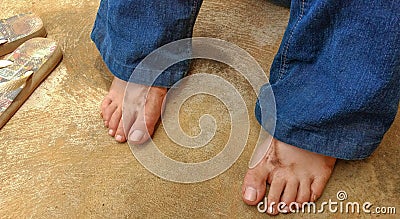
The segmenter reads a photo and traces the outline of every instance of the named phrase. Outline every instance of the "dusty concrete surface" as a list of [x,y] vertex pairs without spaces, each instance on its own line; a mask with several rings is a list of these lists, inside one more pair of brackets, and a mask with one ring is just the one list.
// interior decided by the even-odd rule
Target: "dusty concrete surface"
[[[252,114],[250,118],[251,132],[245,150],[238,160],[229,170],[215,178],[202,183],[190,184],[173,183],[159,178],[148,171],[136,160],[127,144],[119,144],[107,135],[99,114],[99,104],[109,88],[111,78],[100,58],[89,36],[99,2],[95,0],[64,0],[60,1],[42,0],[32,0],[20,1],[2,0],[0,6],[0,17],[4,18],[20,13],[32,11],[41,16],[49,33],[48,37],[57,40],[66,54],[61,64],[37,90],[0,132],[0,217],[21,218],[29,217],[42,218],[97,218],[174,217],[217,218],[221,217],[238,218],[260,218],[269,216],[258,213],[256,208],[245,205],[241,200],[240,191],[242,180],[255,143],[259,127]],[[200,13],[195,29],[195,36],[206,36],[220,38],[234,43],[247,50],[260,64],[267,71],[281,39],[288,17],[288,10],[261,0],[228,1],[206,0]],[[368,160],[352,162],[339,161],[332,177],[319,203],[330,200],[337,201],[336,194],[341,189],[348,193],[348,201],[371,202],[375,206],[396,207],[400,212],[400,178],[398,172],[399,167],[400,114],[385,137],[381,146]],[[199,95],[188,100],[183,106],[180,117],[183,130],[192,135],[199,134],[198,118],[205,113],[213,114],[218,124],[218,129],[214,138],[205,148],[197,151],[179,148],[169,139],[161,126],[156,132],[154,141],[162,143],[160,149],[171,158],[188,162],[197,162],[213,157],[227,141],[230,130],[228,112],[220,102],[209,96]],[[231,82],[248,102],[248,108],[251,113],[254,106],[255,95],[243,78],[233,76],[233,70],[212,62],[195,61],[192,73],[207,72],[218,75]],[[279,217],[323,217],[343,218],[356,217],[369,218],[369,214],[330,214],[326,211],[321,214],[302,214]]]

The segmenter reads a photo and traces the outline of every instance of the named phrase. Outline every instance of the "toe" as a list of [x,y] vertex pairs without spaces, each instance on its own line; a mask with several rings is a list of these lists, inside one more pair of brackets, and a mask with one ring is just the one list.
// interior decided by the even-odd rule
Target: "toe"
[[318,198],[320,198],[327,183],[329,179],[329,175],[328,177],[322,176],[318,176],[320,177],[315,177],[311,185],[311,202],[314,202],[318,200]]
[[112,103],[106,107],[102,113],[103,118],[105,126],[108,127],[109,127],[109,123],[111,119],[111,118],[116,110],[117,110],[118,106]]
[[105,97],[104,98],[101,104],[101,111],[104,112],[107,107],[111,104],[112,100],[112,99],[107,96]]
[[283,208],[278,209],[281,211],[278,211],[284,213],[288,213],[291,211],[289,210],[297,207],[292,205],[296,205],[296,199],[298,191],[299,182],[295,179],[290,179],[286,184],[283,194],[281,198],[281,201],[285,203],[285,206],[281,206],[285,208]]
[[104,123],[105,126],[108,127],[108,122],[113,112],[110,108],[110,103],[111,105],[112,101],[109,97],[106,96],[103,100],[101,104],[101,115],[103,119]]
[[128,141],[133,144],[142,144],[148,140],[149,140],[150,136],[152,133],[154,129],[154,126],[152,130],[148,130],[146,123],[143,118],[145,117],[139,114],[138,117],[132,126],[129,132],[128,137]]
[[309,202],[310,200],[311,194],[310,190],[311,186],[311,180],[309,179],[303,179],[300,183],[296,200],[299,204],[304,204],[302,203]]
[[256,205],[265,197],[266,189],[266,181],[267,173],[263,172],[261,172],[259,167],[255,167],[257,168],[249,169],[244,177],[244,181],[242,187],[242,198],[245,203],[249,205]]
[[269,192],[268,193],[267,200],[268,198],[268,208],[267,213],[271,215],[276,215],[279,213],[277,208],[281,199],[282,194],[284,190],[286,183],[286,182],[283,177],[280,177],[278,176],[273,178],[272,180]]
[[121,120],[122,112],[119,108],[117,108],[112,115],[109,121],[109,127],[108,125],[109,131],[109,135],[114,136],[115,136],[116,132],[117,129],[119,125]]
[[115,140],[118,142],[122,143],[126,142],[126,137],[123,127],[123,123],[121,119],[118,126],[118,127],[115,134]]
[[132,126],[129,132],[128,138],[129,142],[133,143],[134,144],[142,144],[149,140],[153,133],[156,125],[160,117],[161,113],[161,108],[160,110],[161,105],[157,106],[159,107],[154,106],[148,107],[150,106],[146,106],[144,110],[138,113],[137,117]]

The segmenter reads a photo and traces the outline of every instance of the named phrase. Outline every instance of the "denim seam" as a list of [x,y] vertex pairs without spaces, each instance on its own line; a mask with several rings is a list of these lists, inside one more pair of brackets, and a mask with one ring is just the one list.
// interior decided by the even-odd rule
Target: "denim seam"
[[301,4],[300,13],[295,24],[291,30],[290,34],[284,48],[281,59],[281,64],[279,74],[279,80],[283,78],[284,75],[287,68],[287,62],[286,64],[287,58],[287,54],[290,46],[290,42],[293,37],[294,32],[302,19],[304,15],[305,9],[305,0],[301,0]]
[[[191,28],[188,28],[186,35],[187,39],[188,38],[192,37],[193,33],[194,25],[197,15],[196,16],[197,7],[198,9],[199,0],[194,0],[192,5],[191,12],[191,16],[189,21],[191,26]],[[183,73],[183,77],[186,77],[188,73],[189,69],[188,69]],[[190,64],[191,60],[188,60],[190,67]],[[190,68],[189,66],[188,68]],[[191,45],[190,46],[191,48]]]
[[[195,20],[195,16],[196,10],[198,6],[198,0],[194,0],[196,1],[193,1],[193,4],[191,9],[191,13],[190,24],[194,24]],[[189,28],[187,33],[187,37],[190,37],[191,36],[193,31],[193,27],[191,28]]]

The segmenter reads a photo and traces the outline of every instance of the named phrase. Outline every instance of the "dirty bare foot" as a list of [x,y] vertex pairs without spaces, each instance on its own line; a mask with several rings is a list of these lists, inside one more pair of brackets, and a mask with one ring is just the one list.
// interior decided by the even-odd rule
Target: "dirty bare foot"
[[[114,139],[119,142],[124,142],[128,141],[135,144],[141,144],[145,142],[150,138],[154,131],[155,126],[159,119],[161,114],[162,104],[165,96],[167,92],[167,88],[155,87],[149,87],[144,85],[128,83],[115,77],[113,81],[108,94],[105,97],[101,105],[101,113],[104,121],[104,125],[109,129],[108,134],[116,138]],[[122,119],[122,108],[124,107],[124,119]],[[126,131],[124,131],[124,126],[126,127]],[[125,89],[127,89],[126,94]],[[124,106],[122,105],[126,102]]]
[[[314,202],[320,197],[330,177],[334,167],[336,159],[304,150],[282,142],[275,139],[274,138],[266,154],[261,161],[253,168],[247,171],[242,188],[242,197],[245,203],[252,205],[257,205],[260,201],[264,201],[266,190],[266,182],[271,185],[267,197],[267,213],[273,215],[279,214],[277,203],[284,202],[287,206],[281,210],[289,212],[288,206],[293,202],[301,204],[305,202]],[[262,144],[269,144],[267,141]],[[273,201],[276,204],[272,205]]]

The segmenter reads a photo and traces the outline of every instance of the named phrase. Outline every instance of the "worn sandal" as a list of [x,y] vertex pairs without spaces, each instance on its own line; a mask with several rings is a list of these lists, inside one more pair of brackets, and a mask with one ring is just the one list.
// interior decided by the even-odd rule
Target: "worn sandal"
[[15,50],[21,44],[29,39],[36,37],[45,37],[47,34],[42,21],[39,17],[32,13],[22,14],[18,15],[5,19],[0,20],[0,56],[7,54]]
[[0,129],[1,129],[39,85],[50,73],[55,68],[62,58],[62,54],[61,50],[53,40],[42,38],[33,38],[20,45],[15,51],[5,58],[0,61]]

